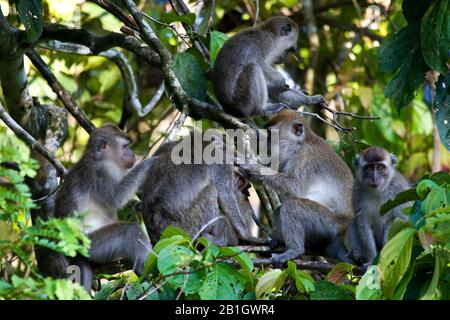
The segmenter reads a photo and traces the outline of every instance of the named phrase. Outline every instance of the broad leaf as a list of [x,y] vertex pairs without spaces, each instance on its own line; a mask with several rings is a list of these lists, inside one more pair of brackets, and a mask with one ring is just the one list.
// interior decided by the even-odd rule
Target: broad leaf
[[159,254],[157,263],[158,269],[162,275],[166,276],[166,280],[172,285],[178,288],[182,288],[183,291],[188,294],[197,292],[201,285],[201,279],[204,272],[203,268],[201,272],[197,272],[193,267],[188,267],[194,259],[194,253],[186,247],[180,246],[169,246],[169,247],[162,249]]
[[389,211],[397,207],[398,206],[408,202],[418,200],[419,198],[415,189],[409,189],[404,191],[397,194],[394,199],[389,200],[386,202],[381,206],[380,211],[381,215],[383,215]]
[[331,271],[327,274],[327,280],[335,284],[339,285],[344,284],[345,280],[349,279],[348,278],[347,276],[355,267],[355,266],[348,263],[340,263],[336,265],[335,265]]
[[275,269],[267,272],[261,277],[256,285],[255,292],[256,290],[256,299],[266,299],[270,297],[273,293],[279,291],[284,283],[287,275],[286,271],[283,271],[279,269]]
[[440,261],[439,256],[436,252],[435,255],[435,267],[432,279],[428,288],[426,292],[421,298],[421,300],[434,300],[436,296],[436,292],[439,280],[440,274]]
[[433,108],[435,112],[436,125],[438,129],[441,141],[445,148],[450,151],[450,74],[445,77],[442,74],[436,84],[436,95],[434,100],[434,104]]
[[316,284],[315,292],[311,292],[310,296],[311,300],[353,300],[352,295],[345,289],[330,282],[322,280]]
[[186,52],[181,53],[174,54],[172,65],[173,70],[182,87],[186,92],[190,96],[196,98],[200,100],[204,100],[206,96],[207,88],[207,80],[205,70],[195,57],[195,56]]
[[24,26],[26,30],[27,37],[26,38],[26,42],[34,42],[39,38],[42,33],[43,27],[42,8],[42,4],[41,0],[19,0],[16,5],[20,19]]
[[162,233],[160,239],[164,239],[173,237],[174,236],[178,235],[189,241],[191,241],[191,237],[185,232],[179,228],[171,225],[165,229]]
[[450,22],[449,18],[450,14],[450,0],[442,0],[438,1],[435,1],[433,5],[428,9],[421,22],[421,42],[423,58],[430,68],[446,75],[448,72],[447,62],[449,61],[450,37]]
[[420,45],[420,24],[411,24],[402,29],[391,38],[386,41],[379,52],[379,64],[380,70],[394,73],[394,78],[388,84],[385,89],[385,95],[394,103],[398,110],[410,103],[414,97],[419,86],[423,83],[424,75],[428,68],[422,56]]
[[211,64],[213,65],[218,54],[218,53],[224,44],[229,38],[226,34],[217,31],[213,31],[211,32],[210,33],[210,56]]
[[161,15],[158,20],[165,23],[180,22],[184,23],[190,26],[192,26],[194,23],[196,19],[196,15],[193,13],[189,13],[182,15],[178,15],[174,13],[167,13]]
[[382,295],[380,284],[380,275],[377,266],[370,266],[360,280],[356,288],[356,295],[355,293],[356,300],[377,300],[381,299]]
[[381,276],[381,288],[384,296],[389,299],[394,295],[397,286],[401,280],[408,267],[411,258],[411,254],[413,239],[416,230],[412,228],[408,228],[401,231],[384,246],[380,254],[380,259],[378,264]]
[[223,247],[221,248],[220,249],[220,253],[226,257],[230,257],[235,260],[239,263],[242,269],[252,272],[254,267],[253,262],[248,254],[241,249],[234,247]]
[[200,298],[204,300],[233,300],[242,299],[242,295],[244,288],[244,281],[242,276],[232,267],[224,263],[219,263],[212,266],[212,270],[209,271],[199,290]]

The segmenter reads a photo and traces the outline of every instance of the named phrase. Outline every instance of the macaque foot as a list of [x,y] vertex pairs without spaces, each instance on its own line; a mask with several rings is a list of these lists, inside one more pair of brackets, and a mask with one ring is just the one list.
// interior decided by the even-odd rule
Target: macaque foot
[[286,251],[286,252],[278,254],[272,254],[271,256],[271,260],[272,264],[276,267],[281,267],[285,265],[285,264],[288,260],[292,260],[302,255],[303,254],[298,254],[291,250]]
[[285,109],[289,109],[290,108],[287,104],[283,103],[267,103],[265,108],[264,109],[264,114],[267,115],[276,114]]
[[280,241],[276,239],[272,239],[269,244],[269,248],[272,250],[274,250],[281,246],[281,241]]

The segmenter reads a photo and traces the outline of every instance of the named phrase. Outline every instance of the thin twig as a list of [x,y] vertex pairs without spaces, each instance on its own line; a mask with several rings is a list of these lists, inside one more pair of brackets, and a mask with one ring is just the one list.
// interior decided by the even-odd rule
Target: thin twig
[[203,226],[202,227],[194,236],[192,239],[192,243],[194,243],[199,236],[211,225],[217,221],[226,218],[223,216],[218,216],[212,219]]
[[9,115],[0,103],[0,118],[17,136],[31,147],[31,148],[39,153],[49,161],[52,166],[56,169],[59,177],[64,177],[66,173],[66,169],[59,160],[54,157],[47,149],[25,130]]
[[53,74],[48,66],[34,49],[30,49],[26,51],[26,54],[33,64],[38,70],[46,80],[49,85],[63,103],[65,107],[85,130],[90,134],[95,128],[94,124],[92,123],[86,115],[79,107],[69,93],[63,87]]
[[256,26],[258,21],[259,15],[259,0],[255,0],[255,7],[256,5],[254,20],[253,26]]

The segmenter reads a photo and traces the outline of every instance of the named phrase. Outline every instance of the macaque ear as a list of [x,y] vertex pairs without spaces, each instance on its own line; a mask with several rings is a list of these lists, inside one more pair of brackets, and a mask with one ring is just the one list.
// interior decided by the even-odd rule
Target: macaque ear
[[398,162],[398,161],[397,157],[393,154],[391,154],[390,157],[392,165],[396,165]]
[[359,164],[360,160],[360,155],[358,154],[356,155],[354,156],[356,157],[354,157],[352,162],[354,167],[357,168]]
[[95,157],[96,159],[100,159],[104,151],[107,147],[107,141],[104,139],[100,139],[98,142],[97,149],[96,147],[95,153]]
[[295,135],[300,137],[303,133],[303,124],[301,122],[295,121],[294,122],[292,126],[292,130]]
[[285,36],[289,35],[292,30],[292,26],[290,24],[286,24],[281,27],[280,34],[281,36]]

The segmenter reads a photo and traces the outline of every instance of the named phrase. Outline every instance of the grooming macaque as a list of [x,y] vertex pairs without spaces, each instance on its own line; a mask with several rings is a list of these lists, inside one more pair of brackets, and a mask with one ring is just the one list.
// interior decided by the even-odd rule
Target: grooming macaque
[[390,199],[394,198],[396,194],[407,189],[409,185],[406,179],[396,169],[397,158],[381,147],[372,147],[365,150],[356,156],[353,161],[356,171],[355,185],[353,191],[353,204],[355,217],[349,227],[348,234],[348,240],[355,262],[367,265],[371,264],[377,253],[382,247],[386,243],[389,229],[394,219],[399,218],[406,221],[409,218],[400,211],[409,205],[407,204],[401,205],[391,210],[381,217],[380,213],[380,209],[383,204]]
[[[86,289],[90,290],[93,273],[91,266],[96,267],[121,259],[127,259],[131,262],[136,273],[142,273],[145,260],[151,249],[151,245],[148,238],[138,225],[134,223],[118,221],[117,210],[125,205],[135,194],[144,181],[147,173],[156,159],[147,159],[135,166],[135,155],[129,148],[130,138],[114,125],[106,125],[92,132],[84,153],[79,162],[70,170],[56,196],[55,211],[55,217],[65,217],[77,214],[81,214],[84,230],[91,240],[88,263],[79,257],[74,260],[81,268],[82,284]],[[54,268],[65,267],[63,262],[59,267]]]
[[[143,218],[152,242],[158,242],[164,229],[171,225],[180,228],[192,236],[194,236],[204,228],[200,235],[205,237],[210,241],[219,245],[237,245],[239,240],[250,243],[265,243],[265,241],[250,235],[250,228],[252,209],[248,199],[248,183],[242,173],[234,165],[218,164],[191,164],[185,163],[175,164],[172,159],[172,150],[179,142],[170,142],[161,148],[156,154],[158,158],[148,175],[143,194]],[[201,152],[212,142],[203,142],[200,146],[196,145],[192,138],[192,157],[195,152]],[[223,217],[219,220],[209,223],[216,217]]]
[[[271,175],[262,175],[262,166],[258,164],[246,163],[239,166],[245,169],[249,175],[250,180],[257,181],[264,181],[279,194],[281,201],[281,207],[277,209],[273,222],[273,238],[285,244],[285,252],[271,255],[274,263],[282,263],[288,260],[297,258],[305,254],[305,247],[309,250],[324,250],[329,256],[344,261],[348,261],[344,240],[348,224],[353,217],[353,212],[351,202],[353,179],[351,172],[344,162],[325,141],[313,132],[303,117],[293,110],[284,110],[269,121],[267,128],[271,131],[279,129],[278,157],[280,162],[280,171]],[[278,155],[272,153],[271,158]],[[276,149],[270,151],[276,154]]]
[[283,63],[289,51],[295,51],[297,46],[298,30],[296,23],[289,18],[281,16],[271,18],[257,26],[246,29],[238,33],[229,39],[220,50],[215,62],[212,75],[212,80],[217,98],[227,113],[239,117],[248,117],[256,115],[273,114],[287,108],[296,109],[302,105],[322,105],[327,103],[321,95],[309,96],[300,91],[289,88],[282,74],[275,69],[274,65]]

